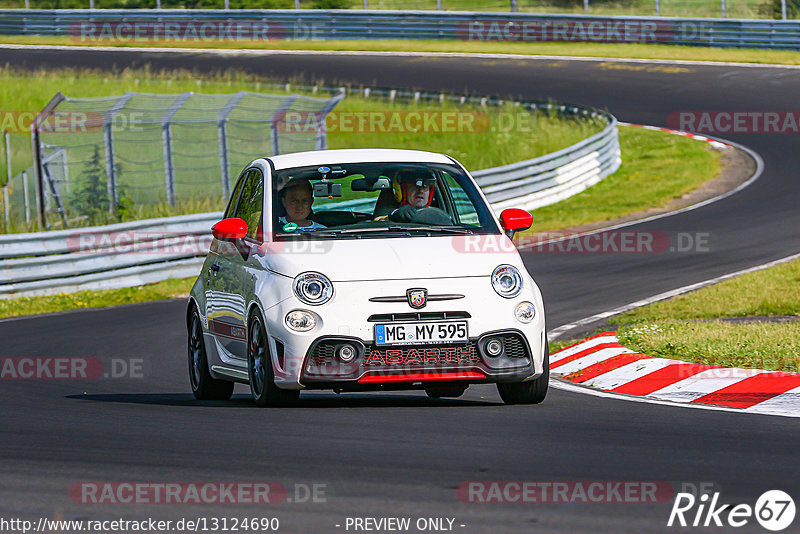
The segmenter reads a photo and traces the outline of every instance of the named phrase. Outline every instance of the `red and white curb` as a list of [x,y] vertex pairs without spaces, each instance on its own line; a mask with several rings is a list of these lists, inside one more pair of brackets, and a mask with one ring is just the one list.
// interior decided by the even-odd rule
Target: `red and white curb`
[[714,148],[719,148],[734,147],[734,146],[722,140],[703,135],[668,128],[630,123],[619,122],[618,124],[622,126],[636,127],[655,131],[659,131],[690,138],[707,143]]
[[733,368],[699,364],[639,354],[619,344],[615,332],[608,332],[591,337],[561,350],[550,357],[551,374],[565,381],[614,393],[630,395],[669,402],[686,403],[696,406],[723,407],[744,412],[800,417],[800,373]]

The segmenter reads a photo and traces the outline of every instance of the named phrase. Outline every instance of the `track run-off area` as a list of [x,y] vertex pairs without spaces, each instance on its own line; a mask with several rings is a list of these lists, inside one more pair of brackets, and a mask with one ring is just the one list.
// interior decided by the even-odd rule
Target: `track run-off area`
[[[401,517],[453,519],[452,530],[466,532],[671,532],[667,524],[676,491],[686,488],[720,493],[720,502],[752,504],[766,490],[779,489],[800,497],[797,445],[800,441],[800,419],[649,404],[555,388],[539,406],[503,406],[494,386],[472,386],[461,399],[431,400],[422,393],[349,394],[313,393],[304,395],[296,408],[255,409],[245,387],[239,386],[231,403],[200,403],[191,396],[186,369],[185,301],[170,301],[1,321],[2,356],[82,356],[101,360],[105,370],[120,369],[119,376],[88,380],[7,380],[0,387],[2,447],[0,451],[0,517],[85,518],[278,517],[282,532],[347,532],[347,517]],[[233,68],[274,78],[554,100],[607,109],[623,122],[671,127],[670,116],[681,111],[782,112],[795,110],[800,87],[800,68],[635,60],[499,57],[442,54],[230,52],[24,47],[0,46],[0,62],[28,70],[55,67],[185,69],[211,73]],[[629,231],[708,236],[708,247],[661,253],[571,253],[557,250],[522,252],[525,263],[542,290],[550,329],[663,293],[800,253],[800,142],[797,134],[727,133],[717,135],[749,148],[764,160],[760,177],[738,193],[696,209],[628,226]],[[78,491],[90,482],[186,483],[201,482],[276,482],[287,490],[286,498],[273,505],[185,504],[94,504]],[[548,488],[555,484],[634,482],[647,491],[657,487],[654,498],[617,499],[612,491],[598,502],[552,498],[547,502],[485,502],[463,491],[466,483],[527,480]],[[760,531],[753,520],[739,531]]]

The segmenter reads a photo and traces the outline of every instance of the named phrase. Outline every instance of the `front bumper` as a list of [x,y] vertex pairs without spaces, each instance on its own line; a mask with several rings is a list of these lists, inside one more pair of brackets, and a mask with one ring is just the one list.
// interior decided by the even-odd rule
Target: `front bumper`
[[[525,335],[519,330],[510,329],[485,333],[462,344],[447,344],[378,346],[355,337],[339,336],[326,336],[316,339],[307,351],[300,377],[300,385],[310,389],[364,390],[385,389],[406,389],[423,388],[434,385],[441,387],[457,384],[482,383],[517,381],[530,378],[536,374],[531,348]],[[344,344],[355,348],[356,356],[352,361],[344,362],[339,356],[339,350]],[[493,357],[486,349],[487,343],[493,339],[500,340],[503,352]]]

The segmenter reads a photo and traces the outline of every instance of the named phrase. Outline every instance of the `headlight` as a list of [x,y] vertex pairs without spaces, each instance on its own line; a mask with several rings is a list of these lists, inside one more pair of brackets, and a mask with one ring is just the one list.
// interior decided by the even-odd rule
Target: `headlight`
[[536,315],[536,311],[535,307],[532,303],[528,302],[522,302],[516,306],[514,314],[517,320],[522,323],[530,323],[534,319]]
[[492,276],[492,284],[495,291],[501,296],[505,298],[512,298],[519,294],[522,289],[522,277],[519,271],[514,267],[510,265],[501,265],[494,270]]
[[296,331],[305,332],[314,328],[316,324],[316,319],[311,313],[300,310],[296,310],[288,313],[285,318],[286,325],[291,329]]
[[293,286],[296,296],[305,303],[311,305],[320,305],[329,301],[333,295],[333,286],[329,279],[320,273],[312,272],[300,274],[295,278]]

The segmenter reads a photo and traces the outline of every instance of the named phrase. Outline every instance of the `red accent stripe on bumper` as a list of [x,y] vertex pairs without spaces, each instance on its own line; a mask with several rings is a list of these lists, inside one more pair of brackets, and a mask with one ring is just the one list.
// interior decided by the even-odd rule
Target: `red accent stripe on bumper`
[[485,374],[474,372],[450,372],[448,373],[433,373],[411,374],[385,375],[371,375],[362,377],[357,381],[360,383],[394,383],[401,382],[432,381],[467,380],[486,379]]

